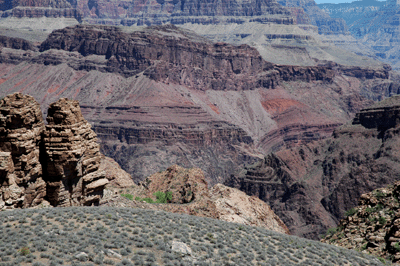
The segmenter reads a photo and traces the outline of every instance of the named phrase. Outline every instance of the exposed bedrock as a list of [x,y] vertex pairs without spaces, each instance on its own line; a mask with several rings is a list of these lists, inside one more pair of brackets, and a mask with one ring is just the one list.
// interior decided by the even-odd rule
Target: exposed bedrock
[[392,183],[399,180],[400,170],[398,164],[400,155],[396,148],[399,144],[399,116],[400,96],[394,96],[365,109],[361,110],[353,121],[335,130],[333,136],[329,139],[277,152],[269,155],[259,163],[248,167],[239,175],[235,178],[231,179],[230,184],[236,186],[250,195],[255,195],[266,201],[288,226],[291,232],[298,235],[316,239],[330,227],[335,227],[346,211],[356,205],[358,199],[362,194]]

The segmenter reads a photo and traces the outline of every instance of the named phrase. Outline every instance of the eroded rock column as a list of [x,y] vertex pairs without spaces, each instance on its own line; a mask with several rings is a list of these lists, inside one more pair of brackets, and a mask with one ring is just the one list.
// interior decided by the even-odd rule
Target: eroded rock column
[[0,171],[1,179],[1,187],[0,208],[30,207],[35,206],[41,203],[46,193],[46,185],[42,178],[42,166],[39,159],[40,155],[41,135],[44,130],[44,124],[40,107],[33,97],[19,93],[15,93],[4,98],[0,102],[0,135],[1,167]]
[[47,118],[48,124],[44,133],[44,139],[47,165],[46,169],[47,195],[48,199],[53,206],[97,205],[102,196],[104,187],[108,182],[103,171],[99,170],[101,155],[97,141],[97,137],[90,125],[82,116],[78,101],[70,100],[63,98],[50,105]]

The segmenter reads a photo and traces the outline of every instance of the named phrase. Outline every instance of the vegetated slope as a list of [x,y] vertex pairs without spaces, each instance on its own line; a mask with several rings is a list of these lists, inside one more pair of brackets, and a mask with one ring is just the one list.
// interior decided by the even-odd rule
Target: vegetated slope
[[337,227],[330,229],[325,237],[320,241],[348,248],[360,250],[384,258],[393,262],[398,262],[400,259],[400,248],[399,244],[400,236],[400,215],[399,211],[400,181],[388,186],[388,187],[377,189],[372,192],[365,194],[361,196],[357,206],[351,209],[346,212],[346,218],[342,219]]
[[376,65],[370,68],[346,66],[327,62],[317,66],[304,67],[273,64],[262,59],[257,50],[246,45],[237,46],[221,43],[213,43],[189,31],[170,26],[151,27],[140,31],[133,31],[129,28],[81,25],[56,31],[41,45],[41,51],[2,48],[0,55],[2,74],[0,88],[1,96],[18,91],[33,95],[45,109],[49,103],[63,97],[79,100],[84,117],[91,123],[101,142],[101,149],[104,154],[113,158],[138,181],[173,164],[178,164],[187,167],[200,167],[205,173],[210,184],[222,182],[244,163],[251,163],[260,158],[262,153],[319,139],[329,136],[334,128],[351,118],[356,111],[383,97],[398,93],[398,84],[390,79],[390,66]]
[[330,227],[335,227],[346,211],[356,205],[358,199],[362,194],[392,183],[399,180],[400,170],[398,149],[399,137],[400,97],[394,96],[361,111],[357,114],[352,123],[347,124],[335,130],[332,137],[328,139],[290,149],[282,150],[274,154],[270,154],[257,164],[245,168],[243,172],[231,181],[230,185],[238,188],[250,195],[256,195],[269,204],[277,215],[282,219],[292,233],[298,235],[316,239]]
[[[128,187],[124,189],[118,188],[114,189],[108,186],[105,191],[105,195],[100,202],[100,206],[127,207],[132,207],[166,211],[171,212],[212,218],[236,223],[256,226],[282,233],[288,234],[289,230],[275,213],[271,209],[266,203],[255,197],[251,197],[242,192],[237,189],[218,184],[209,189],[203,173],[199,168],[186,169],[175,165],[170,167],[166,170],[152,175],[141,182],[138,186]],[[166,204],[153,204],[156,202]]]
[[84,263],[110,265],[247,265],[320,265],[328,263],[334,265],[383,265],[378,259],[358,252],[317,242],[253,227],[186,215],[180,215],[163,212],[128,208],[77,207],[73,208],[29,209],[0,212],[0,249],[1,265],[48,265],[52,264],[75,265]]

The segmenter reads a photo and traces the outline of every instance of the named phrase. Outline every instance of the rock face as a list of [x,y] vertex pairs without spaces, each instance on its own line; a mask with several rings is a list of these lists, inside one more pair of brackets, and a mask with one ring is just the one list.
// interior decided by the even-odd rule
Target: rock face
[[[6,166],[2,181],[3,199],[8,207],[22,207],[35,206],[41,203],[46,193],[46,185],[43,179],[43,170],[40,160],[43,150],[41,147],[41,136],[44,131],[44,125],[40,106],[33,97],[20,94],[14,94],[3,98],[0,102],[0,151],[9,155],[2,157]],[[13,191],[17,191],[19,187],[17,194],[24,194],[24,198],[18,197],[12,197]]]
[[239,190],[225,186],[221,184],[217,184],[210,189],[211,199],[216,204],[216,210],[219,214],[220,220],[250,225],[260,227],[262,227],[282,233],[289,234],[289,230],[279,217],[271,210],[270,206],[258,198],[253,196],[248,196],[243,192]]
[[213,184],[224,181],[245,163],[253,163],[265,153],[321,139],[330,135],[336,127],[347,121],[359,110],[377,100],[398,92],[396,81],[391,79],[390,67],[379,65],[368,67],[353,67],[322,61],[316,66],[295,66],[275,64],[265,61],[255,49],[245,45],[237,46],[220,43],[213,43],[189,31],[171,26],[158,26],[135,31],[130,28],[80,25],[56,31],[41,46],[41,51],[2,48],[0,55],[1,67],[0,91],[2,95],[19,91],[35,95],[45,109],[51,103],[63,97],[80,100],[83,115],[91,123],[101,142],[101,152],[113,158],[138,182],[151,174],[174,164],[179,164],[187,168],[200,167],[205,173],[208,183]]
[[75,206],[96,204],[102,195],[104,187],[109,181],[104,177],[104,172],[99,170],[101,157],[96,135],[91,129],[90,125],[83,117],[81,113],[78,101],[73,101],[62,98],[49,106],[46,129],[44,132],[44,140],[46,155],[46,167],[47,197],[51,204],[55,206]]
[[347,211],[347,217],[341,220],[337,228],[331,229],[321,241],[326,243],[367,252],[376,256],[384,258],[395,263],[400,262],[400,250],[399,246],[400,234],[400,215],[399,211],[400,181],[388,186],[388,187],[377,189],[372,192],[361,195],[357,206]]
[[48,112],[48,125],[44,125],[40,106],[33,97],[16,93],[3,98],[0,102],[0,113],[1,189],[0,208],[32,207],[36,206],[47,200],[54,206],[92,205],[98,203],[105,185],[109,182],[104,176],[104,172],[98,170],[101,158],[95,133],[91,129],[87,121],[83,119],[77,101],[62,99],[52,105]]
[[[213,188],[209,189],[203,173],[199,168],[193,168],[189,169],[174,165],[165,170],[154,174],[142,181],[139,185],[126,189],[126,192],[132,196],[135,200],[127,200],[122,197],[110,192],[101,202],[101,205],[116,206],[130,206],[135,207],[161,210],[178,213],[182,213],[204,217],[208,217],[236,223],[257,226],[283,233],[288,234],[289,230],[285,225],[266,203],[255,197],[249,197],[244,193],[234,188],[230,188],[220,184],[215,185]],[[172,197],[167,204],[144,203],[143,198],[150,198],[155,201],[157,200],[155,193],[160,191],[166,193],[171,193]],[[121,193],[119,188],[117,193]]]
[[332,138],[291,149],[285,150],[266,156],[264,160],[255,165],[248,167],[230,183],[250,195],[254,195],[259,197],[269,204],[288,226],[292,233],[311,238],[316,238],[330,227],[334,227],[343,216],[345,211],[355,206],[358,199],[362,194],[397,181],[400,170],[397,163],[399,156],[396,148],[400,139],[398,133],[399,120],[398,109],[400,105],[400,98],[395,96],[361,111],[356,116],[352,124],[345,125],[335,130]]

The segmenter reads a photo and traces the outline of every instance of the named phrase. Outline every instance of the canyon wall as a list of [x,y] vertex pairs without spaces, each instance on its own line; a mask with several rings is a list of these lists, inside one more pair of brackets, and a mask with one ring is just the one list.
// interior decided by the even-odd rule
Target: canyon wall
[[285,150],[266,156],[264,160],[243,170],[241,174],[230,180],[230,185],[238,187],[250,195],[255,195],[267,202],[289,227],[292,233],[311,238],[317,238],[329,228],[334,227],[343,216],[345,212],[356,205],[358,200],[362,194],[398,181],[399,172],[397,147],[399,140],[398,130],[400,97],[394,96],[363,110],[357,114],[352,123],[346,124],[335,130],[332,137],[325,140]]
[[357,111],[373,102],[398,92],[397,83],[391,79],[391,69],[386,65],[366,67],[343,65],[331,62],[320,61],[318,66],[295,66],[274,64],[264,60],[256,50],[246,45],[237,46],[220,43],[213,43],[191,31],[171,26],[155,26],[136,31],[129,28],[79,25],[56,31],[37,49],[25,50],[3,47],[0,54],[1,68],[0,92],[3,96],[15,91],[32,94],[41,104],[45,113],[49,104],[63,97],[79,100],[83,116],[91,123],[101,142],[101,151],[115,160],[138,181],[173,164],[178,164],[187,167],[200,167],[205,173],[207,180],[210,184],[222,182],[241,168],[243,164],[256,162],[265,153],[328,137],[334,129],[352,117]]

